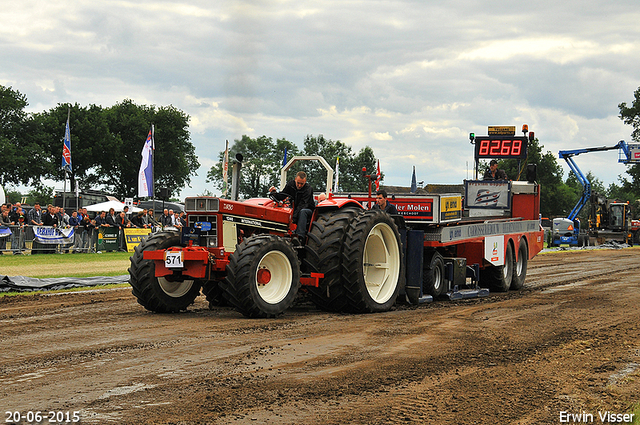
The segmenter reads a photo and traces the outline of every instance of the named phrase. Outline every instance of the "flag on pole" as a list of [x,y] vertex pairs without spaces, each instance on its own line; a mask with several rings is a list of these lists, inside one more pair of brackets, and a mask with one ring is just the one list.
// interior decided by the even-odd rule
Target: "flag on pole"
[[228,165],[229,161],[228,150],[228,140],[226,140],[226,144],[225,149],[223,160],[223,197],[227,197],[228,187]]
[[333,192],[336,193],[338,192],[339,182],[339,155],[336,160],[335,172],[335,176]]
[[66,125],[63,145],[62,160],[62,168],[67,171],[71,173],[72,172],[71,157],[71,146],[70,135],[69,120],[69,116],[66,123]]
[[379,189],[379,185],[381,177],[381,174],[379,161],[378,159],[377,166],[376,182],[375,180],[376,186],[376,191],[380,190]]
[[287,160],[287,149],[285,146],[284,152],[283,167],[286,166]]
[[141,153],[142,157],[141,165],[139,170],[138,183],[138,198],[153,196],[153,150],[155,149],[154,142],[154,126],[152,125],[145,142]]
[[411,183],[411,193],[416,193],[417,189],[417,184],[415,170],[415,166],[413,166],[413,171]]

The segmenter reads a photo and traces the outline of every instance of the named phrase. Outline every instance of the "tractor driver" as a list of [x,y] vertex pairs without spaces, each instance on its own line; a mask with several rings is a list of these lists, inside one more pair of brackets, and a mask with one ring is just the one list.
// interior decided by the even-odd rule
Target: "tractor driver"
[[387,191],[381,189],[376,192],[376,203],[372,209],[380,209],[384,211],[389,214],[398,214],[397,208],[392,204],[388,202],[387,197]]
[[[315,203],[311,186],[307,182],[307,176],[305,172],[299,171],[296,175],[295,179],[287,182],[282,192],[291,196],[293,202],[294,210],[292,219],[297,225],[295,232],[302,241],[306,237],[307,227],[315,207]],[[318,198],[320,202],[325,199],[325,194],[320,194]],[[276,188],[272,186],[268,192],[275,192]]]

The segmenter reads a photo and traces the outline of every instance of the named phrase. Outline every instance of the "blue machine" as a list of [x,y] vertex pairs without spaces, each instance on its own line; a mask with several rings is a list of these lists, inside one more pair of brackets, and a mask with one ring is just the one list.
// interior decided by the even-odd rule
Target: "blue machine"
[[588,231],[581,232],[581,226],[580,221],[577,217],[592,196],[591,185],[589,181],[576,164],[573,157],[583,153],[602,151],[606,151],[615,149],[619,149],[619,155],[618,162],[626,164],[633,162],[637,162],[635,148],[635,144],[632,150],[623,139],[616,144],[617,145],[567,150],[563,150],[559,151],[559,157],[565,160],[583,187],[582,195],[570,213],[567,218],[557,218],[553,219],[552,233],[552,240],[549,246],[559,246],[562,244],[568,244],[574,246],[583,246],[589,244]]

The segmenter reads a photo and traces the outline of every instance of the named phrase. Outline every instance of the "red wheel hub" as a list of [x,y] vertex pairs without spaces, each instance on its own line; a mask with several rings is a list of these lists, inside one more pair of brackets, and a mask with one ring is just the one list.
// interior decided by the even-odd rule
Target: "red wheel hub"
[[264,268],[257,270],[257,283],[263,285],[265,285],[270,282],[271,278],[271,274],[269,270],[265,268]]

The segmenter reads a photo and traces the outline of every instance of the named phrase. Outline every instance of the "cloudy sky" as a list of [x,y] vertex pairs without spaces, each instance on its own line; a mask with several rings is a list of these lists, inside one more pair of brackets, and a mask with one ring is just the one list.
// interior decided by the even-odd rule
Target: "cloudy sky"
[[[367,145],[372,147],[389,185],[409,185],[412,166],[416,166],[418,180],[428,183],[459,183],[472,176],[473,152],[467,134],[486,135],[488,125],[528,125],[548,151],[617,144],[620,139],[630,141],[631,128],[620,121],[618,103],[632,103],[634,91],[640,86],[640,9],[636,0],[607,1],[581,0],[515,2],[470,0],[430,1],[323,0],[237,1],[123,1],[0,0],[3,12],[0,28],[0,83],[27,95],[30,112],[40,112],[65,102],[109,106],[128,98],[141,105],[173,105],[191,116],[190,131],[201,166],[190,188],[183,189],[181,196],[192,196],[214,188],[204,183],[206,175],[225,143],[245,135],[288,139],[300,146],[307,133],[349,143],[355,152]],[[584,172],[591,171],[607,185],[627,169],[617,162],[617,151],[581,155],[575,160]],[[144,140],[133,143],[141,150]]]

